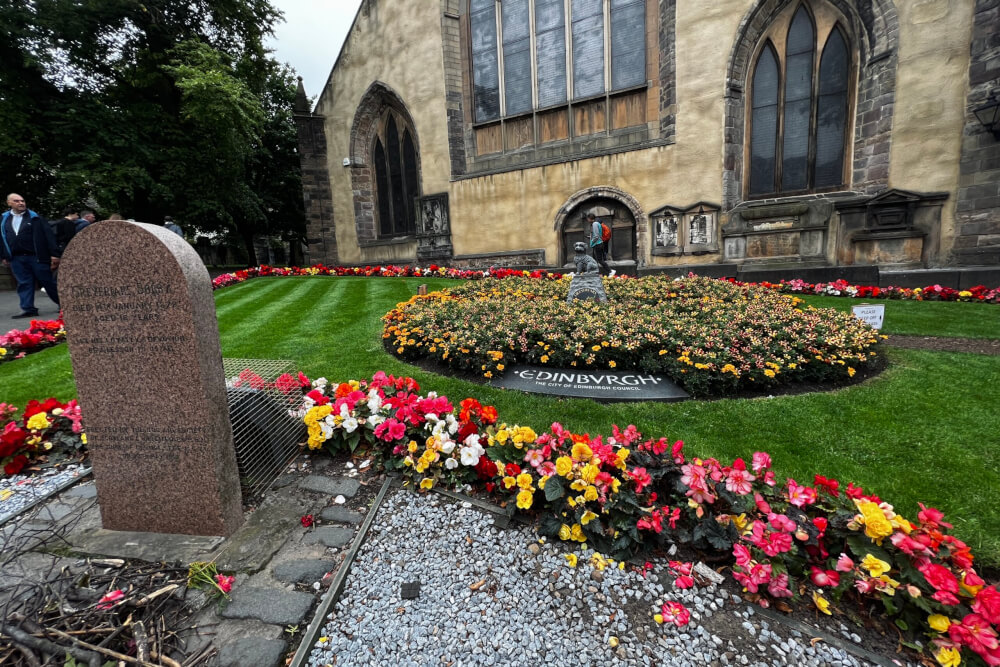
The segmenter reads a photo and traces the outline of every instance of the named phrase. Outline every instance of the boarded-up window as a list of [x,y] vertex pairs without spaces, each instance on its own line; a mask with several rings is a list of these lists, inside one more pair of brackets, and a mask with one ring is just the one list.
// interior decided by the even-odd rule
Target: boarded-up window
[[573,79],[574,98],[584,98],[604,93],[604,21],[602,0],[572,0]]
[[475,120],[486,121],[500,118],[499,78],[496,13],[494,2],[487,0],[473,0],[470,24],[471,30]]
[[567,97],[565,16],[563,0],[535,0],[536,56],[538,106],[542,108],[565,102]]
[[529,5],[528,0],[507,0],[502,6],[504,77],[506,114],[511,115],[530,111],[532,107],[532,86],[530,40],[529,28],[530,24]]
[[645,56],[646,52],[645,37],[645,3],[641,0],[612,0],[610,12],[611,22],[611,86],[613,91],[642,84],[646,81],[645,70]]

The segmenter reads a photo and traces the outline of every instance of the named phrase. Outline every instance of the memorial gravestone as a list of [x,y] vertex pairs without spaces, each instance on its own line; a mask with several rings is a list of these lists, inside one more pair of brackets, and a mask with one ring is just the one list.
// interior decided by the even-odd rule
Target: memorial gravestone
[[85,228],[67,249],[60,267],[59,282],[70,354],[96,481],[104,529],[228,536],[242,523],[240,490],[227,403],[216,315],[209,276],[197,253],[181,238],[161,226],[121,221],[106,221]]

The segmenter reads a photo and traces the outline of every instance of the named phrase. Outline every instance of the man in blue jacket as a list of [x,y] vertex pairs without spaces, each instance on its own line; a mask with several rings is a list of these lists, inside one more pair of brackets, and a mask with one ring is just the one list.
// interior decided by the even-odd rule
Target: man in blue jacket
[[9,209],[0,219],[0,258],[5,266],[9,264],[15,279],[22,312],[12,317],[17,318],[37,317],[38,311],[34,304],[35,281],[39,282],[49,297],[59,306],[59,301],[56,283],[53,272],[58,266],[61,254],[52,228],[45,218],[28,209],[24,198],[13,192],[6,198]]

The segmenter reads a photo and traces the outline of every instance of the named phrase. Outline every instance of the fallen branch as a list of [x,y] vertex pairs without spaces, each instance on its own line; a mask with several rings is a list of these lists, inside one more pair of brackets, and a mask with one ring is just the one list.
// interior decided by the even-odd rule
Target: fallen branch
[[[65,647],[49,640],[35,637],[13,626],[4,624],[0,629],[5,634],[11,638],[15,644],[53,655],[61,656],[67,653],[76,660],[86,662],[89,667],[100,667],[101,663],[100,656],[95,652],[72,647]],[[75,642],[80,641],[68,635],[66,637]]]

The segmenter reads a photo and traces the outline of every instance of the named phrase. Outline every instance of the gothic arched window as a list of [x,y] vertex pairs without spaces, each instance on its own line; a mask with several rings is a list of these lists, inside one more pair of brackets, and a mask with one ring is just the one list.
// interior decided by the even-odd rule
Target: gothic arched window
[[790,14],[783,14],[766,33],[758,50],[750,78],[748,195],[753,197],[803,193],[841,188],[847,182],[846,159],[848,152],[848,123],[852,89],[853,56],[848,38],[838,18],[827,10],[817,17],[802,3]]
[[408,123],[392,109],[387,109],[382,115],[377,126],[372,151],[371,163],[374,169],[378,235],[382,238],[414,234],[416,229],[415,199],[420,195],[417,152]]

